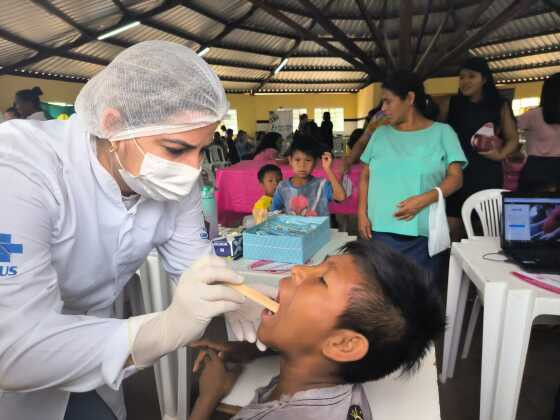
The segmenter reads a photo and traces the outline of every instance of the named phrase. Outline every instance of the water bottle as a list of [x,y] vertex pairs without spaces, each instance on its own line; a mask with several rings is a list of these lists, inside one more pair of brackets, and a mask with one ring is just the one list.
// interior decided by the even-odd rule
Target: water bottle
[[201,199],[203,212],[205,220],[208,224],[208,231],[209,239],[212,239],[218,236],[218,225],[216,204],[214,196],[214,192],[212,186],[208,185],[203,185],[201,191]]

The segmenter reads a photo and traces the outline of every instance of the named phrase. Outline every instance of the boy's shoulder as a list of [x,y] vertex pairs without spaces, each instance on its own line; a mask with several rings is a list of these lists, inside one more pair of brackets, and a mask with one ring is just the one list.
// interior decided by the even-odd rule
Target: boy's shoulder
[[361,414],[360,420],[371,420],[371,410],[363,388],[361,384],[343,384],[332,387],[311,389],[299,392],[290,397],[284,397],[279,400],[266,401],[278,382],[278,378],[274,378],[267,386],[258,389],[252,402],[247,406],[242,408],[233,420],[265,419],[270,420],[299,419],[348,418],[352,412]]

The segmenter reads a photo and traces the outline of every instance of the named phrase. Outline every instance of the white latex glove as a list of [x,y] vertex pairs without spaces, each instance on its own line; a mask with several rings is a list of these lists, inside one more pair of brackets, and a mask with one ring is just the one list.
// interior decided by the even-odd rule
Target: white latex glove
[[[225,319],[230,331],[234,335],[233,340],[242,341],[255,342],[259,350],[264,351],[268,348],[257,339],[257,331],[260,324],[261,314],[264,308],[260,305],[252,301],[247,299],[240,307],[239,309],[225,314]],[[274,299],[278,296],[278,288],[263,284],[252,284],[249,286],[255,289]]]
[[182,275],[178,283],[172,302],[168,308],[164,311],[137,317],[129,318],[129,347],[135,366],[140,368],[148,366],[164,355],[174,351],[201,337],[212,318],[227,312],[237,310],[245,300],[244,296],[226,285],[212,284],[218,282],[224,282],[238,284],[243,282],[243,278],[229,268],[224,260],[214,256],[207,256],[197,261],[186,271]]

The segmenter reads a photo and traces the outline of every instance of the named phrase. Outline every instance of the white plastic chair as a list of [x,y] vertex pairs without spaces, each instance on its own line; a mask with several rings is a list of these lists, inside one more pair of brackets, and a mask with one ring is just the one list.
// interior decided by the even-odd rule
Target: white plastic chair
[[344,140],[343,136],[339,135],[338,135],[333,138],[333,148],[332,152],[335,158],[336,157],[342,157],[344,154]]
[[221,147],[217,145],[210,145],[208,148],[208,155],[211,168],[214,173],[217,168],[227,167],[231,165],[231,162],[227,160]]
[[[474,239],[478,236],[475,236],[471,220],[472,212],[475,211],[482,224],[483,236],[488,237],[500,237],[502,210],[502,203],[501,192],[506,191],[502,189],[489,189],[475,193],[466,199],[462,207],[461,214],[463,223],[469,239]],[[469,353],[475,328],[482,305],[480,295],[477,295],[473,304],[466,333],[464,347],[463,345],[462,359],[467,358]]]
[[[186,419],[190,402],[191,354],[187,347],[183,347],[175,352],[162,357],[154,366],[158,398],[162,419],[167,420]],[[138,271],[140,278],[140,287],[133,285],[131,293],[135,298],[131,299],[133,311],[142,310],[146,313],[161,311],[167,308],[175,290],[175,283],[169,279],[160,262],[156,252],[152,252]],[[138,305],[140,300],[143,305]]]

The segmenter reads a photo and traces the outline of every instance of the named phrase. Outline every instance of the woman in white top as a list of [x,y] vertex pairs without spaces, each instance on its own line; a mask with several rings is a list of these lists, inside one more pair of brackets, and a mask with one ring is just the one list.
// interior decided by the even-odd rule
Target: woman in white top
[[[123,420],[126,416],[120,385],[124,378],[201,336],[212,317],[238,309],[245,300],[237,291],[216,282],[239,283],[243,280],[216,257],[210,257],[210,245],[203,221],[198,184],[202,154],[228,107],[224,89],[210,67],[188,47],[168,42],[146,41],[124,51],[83,87],[76,101],[76,113],[67,121],[9,121],[0,125],[0,177],[2,184],[0,215],[0,419],[83,420],[87,418]],[[163,266],[177,286],[171,305],[165,311],[123,320],[112,318],[112,304],[153,248],[158,249]],[[235,312],[237,322],[243,322],[243,311]]]
[[31,89],[27,89],[18,91],[15,96],[15,106],[21,118],[35,120],[43,121],[47,119],[40,107],[40,102],[39,98],[43,93],[40,87],[34,87]]

